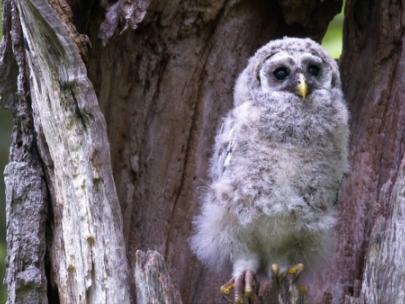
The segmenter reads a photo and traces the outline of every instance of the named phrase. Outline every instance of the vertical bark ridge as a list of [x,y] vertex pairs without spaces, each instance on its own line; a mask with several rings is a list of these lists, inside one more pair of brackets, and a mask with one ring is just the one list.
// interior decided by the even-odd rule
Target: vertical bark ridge
[[78,34],[72,30],[69,17],[63,19],[64,10],[57,10],[58,2],[52,0],[52,6],[45,0],[23,1],[16,2],[26,46],[25,48],[27,61],[35,129],[38,134],[40,151],[44,159],[49,159],[53,165],[46,167],[54,214],[53,239],[50,252],[52,269],[58,289],[61,303],[129,303],[130,299],[128,269],[122,230],[122,221],[120,208],[112,176],[109,147],[104,119],[98,106],[98,102],[83,62],[80,47],[75,38]]
[[7,245],[7,272],[4,280],[7,286],[7,300],[8,304],[19,303],[47,303],[47,280],[45,268],[46,239],[45,235],[48,200],[46,184],[41,162],[37,150],[32,118],[31,101],[28,94],[27,74],[22,34],[15,5],[12,1],[3,1],[3,27],[5,35],[1,48],[0,61],[0,105],[12,111],[14,115],[14,123],[10,153],[10,160],[4,171],[6,191]]
[[179,293],[171,281],[169,272],[162,256],[158,252],[149,250],[145,252],[138,250],[135,255],[136,257],[134,268],[134,278],[136,284],[137,304],[144,304],[157,303],[162,304],[183,304]]
[[[344,88],[351,114],[351,151],[350,155],[352,166],[351,174],[344,184],[340,208],[340,216],[337,234],[337,264],[329,273],[331,278],[323,281],[334,296],[334,303],[342,303],[345,298],[351,303],[398,303],[405,300],[400,293],[405,280],[403,263],[398,260],[398,254],[403,254],[403,246],[398,246],[393,233],[402,233],[404,224],[400,214],[403,204],[399,188],[403,180],[401,162],[405,146],[405,105],[403,101],[405,82],[403,75],[405,70],[404,35],[404,7],[401,1],[380,2],[351,0],[346,3],[344,38],[344,48],[341,64]],[[397,265],[395,271],[388,275],[389,270],[394,271],[393,265]],[[393,246],[391,252],[387,251],[388,246]],[[394,285],[387,286],[388,281]],[[393,280],[388,276],[393,275]]]

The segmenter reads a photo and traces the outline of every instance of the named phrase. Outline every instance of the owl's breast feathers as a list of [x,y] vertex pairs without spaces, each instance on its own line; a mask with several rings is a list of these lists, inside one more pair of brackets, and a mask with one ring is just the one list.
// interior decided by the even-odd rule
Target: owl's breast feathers
[[347,166],[345,157],[347,148],[345,142],[347,123],[344,118],[346,109],[337,104],[306,113],[304,108],[284,108],[280,105],[274,104],[268,107],[259,107],[250,103],[244,103],[233,110],[224,121],[224,127],[217,137],[217,151],[222,151],[212,163],[222,167],[214,173],[211,187],[215,200],[222,205],[229,206],[242,222],[250,222],[256,217],[264,215],[270,217],[293,216],[303,225],[321,225],[322,216],[330,216],[335,202],[343,174]]

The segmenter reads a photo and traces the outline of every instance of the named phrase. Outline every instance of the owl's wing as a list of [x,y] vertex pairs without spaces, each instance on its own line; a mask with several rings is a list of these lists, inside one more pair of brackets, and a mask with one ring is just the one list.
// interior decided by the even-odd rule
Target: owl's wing
[[211,176],[213,181],[214,181],[221,177],[226,170],[229,165],[232,158],[232,153],[234,149],[235,144],[234,137],[235,126],[233,118],[228,116],[223,122],[219,131],[216,137],[215,147],[213,156],[211,162]]

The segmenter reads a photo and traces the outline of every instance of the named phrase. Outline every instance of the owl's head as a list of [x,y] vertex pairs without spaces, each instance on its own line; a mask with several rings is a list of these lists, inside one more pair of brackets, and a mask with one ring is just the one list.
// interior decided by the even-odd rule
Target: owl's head
[[239,78],[235,88],[235,106],[247,100],[255,100],[254,95],[269,95],[276,93],[290,94],[299,98],[297,100],[305,101],[310,95],[319,90],[326,90],[341,89],[341,85],[338,67],[335,61],[327,55],[320,45],[311,39],[292,38],[285,37],[285,38],[272,41],[260,48],[250,60],[248,65]]

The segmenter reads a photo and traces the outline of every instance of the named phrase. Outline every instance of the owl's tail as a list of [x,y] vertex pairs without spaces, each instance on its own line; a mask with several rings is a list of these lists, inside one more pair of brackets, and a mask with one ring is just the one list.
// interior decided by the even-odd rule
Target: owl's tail
[[211,268],[218,271],[222,269],[226,263],[230,261],[233,246],[235,242],[232,229],[234,225],[232,217],[223,206],[210,202],[206,202],[202,207],[201,214],[194,219],[195,234],[190,238],[190,246],[193,251],[202,262]]

